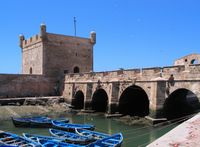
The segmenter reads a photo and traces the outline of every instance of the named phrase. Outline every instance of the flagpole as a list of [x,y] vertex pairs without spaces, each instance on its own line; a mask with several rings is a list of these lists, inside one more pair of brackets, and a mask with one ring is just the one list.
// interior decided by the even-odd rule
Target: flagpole
[[76,17],[74,17],[74,35],[76,38]]

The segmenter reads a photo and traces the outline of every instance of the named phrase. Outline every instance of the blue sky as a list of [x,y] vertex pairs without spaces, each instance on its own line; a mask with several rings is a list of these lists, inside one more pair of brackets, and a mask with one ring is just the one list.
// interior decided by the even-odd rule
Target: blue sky
[[200,53],[200,0],[36,0],[32,1],[22,0],[2,0],[0,3],[0,16],[1,20],[0,27],[0,73],[21,73],[21,50],[19,46],[19,41],[18,36],[22,33],[27,38],[39,32],[39,26],[43,21],[47,26],[47,32],[64,34],[69,35],[74,35],[73,24],[73,17],[75,16],[77,20],[77,36],[85,37],[89,37],[89,32],[93,30],[97,32],[97,42],[94,48],[94,71],[102,71],[113,70],[121,68],[125,69],[130,68],[155,67],[162,66],[169,66],[173,64],[174,60],[191,53]]

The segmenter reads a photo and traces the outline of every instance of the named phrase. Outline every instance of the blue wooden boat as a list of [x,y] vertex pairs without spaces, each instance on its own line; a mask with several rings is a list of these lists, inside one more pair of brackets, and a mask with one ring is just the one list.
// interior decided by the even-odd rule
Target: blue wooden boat
[[15,146],[20,147],[18,146],[23,147],[39,147],[40,145],[40,144],[33,142],[15,134],[7,132],[0,132],[0,144],[2,144],[4,146]]
[[95,142],[88,145],[88,147],[120,147],[123,141],[123,137],[122,133],[118,133],[116,134],[115,134],[111,136],[104,138],[100,140],[98,140]]
[[66,142],[66,138],[61,138],[49,136],[45,136],[41,135],[31,134],[23,133],[23,136],[28,140],[30,140],[43,146],[47,146],[49,147],[54,146],[52,147],[56,146],[54,147],[60,146],[58,147],[63,146],[67,146],[78,147],[76,146],[80,147],[82,145],[74,145],[76,144]]
[[13,123],[15,126],[16,127],[29,127],[30,125],[30,118],[12,118],[14,117],[11,118]]
[[94,130],[95,126],[90,124],[73,124],[67,123],[60,121],[52,120],[53,127],[56,128],[70,132],[75,132],[75,128],[79,128],[83,129]]
[[69,132],[64,131],[55,129],[49,129],[50,134],[56,137],[57,137],[65,139],[64,141],[70,143],[84,145],[86,145],[90,143],[95,141],[95,139],[91,137],[89,137],[81,136],[75,133]]
[[45,122],[43,121],[47,122],[52,120],[51,119],[47,117],[28,117],[18,118],[14,118],[12,117],[13,124],[17,127],[31,127],[31,121]]
[[76,128],[75,130],[75,134],[76,133],[79,135],[87,137],[90,137],[96,140],[102,139],[110,136],[111,135],[99,132],[89,130]]
[[42,147],[84,147],[86,146],[77,145],[68,143],[60,142],[52,141],[52,140],[38,139],[38,140]]
[[[12,118],[13,124],[17,127],[43,127],[47,128],[52,127],[52,122],[51,124],[52,119],[48,117],[28,117],[26,118]],[[69,119],[64,119],[66,120],[61,120],[67,123],[68,121],[69,123]]]
[[0,144],[0,147],[17,147],[19,146],[9,145],[4,145]]
[[34,142],[39,143],[38,140],[38,139],[49,140],[60,142],[64,140],[64,139],[56,137],[48,136],[46,136],[34,134],[23,133],[23,137],[27,139],[28,140],[30,140]]

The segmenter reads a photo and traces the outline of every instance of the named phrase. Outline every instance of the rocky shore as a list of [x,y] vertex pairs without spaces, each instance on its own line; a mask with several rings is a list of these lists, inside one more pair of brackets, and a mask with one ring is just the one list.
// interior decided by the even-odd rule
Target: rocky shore
[[[61,98],[55,97],[49,97],[47,98],[44,97],[40,98],[29,98],[24,100],[23,103],[18,103],[22,101],[21,100],[15,101],[10,100],[9,104],[7,99],[2,101],[3,102],[8,104],[6,105],[1,105],[0,108],[0,120],[7,120],[11,118],[12,117],[23,117],[32,116],[45,115],[52,116],[52,115],[56,116],[63,115],[67,115],[72,112],[77,114],[78,115],[91,115],[95,116],[98,115],[108,117],[108,114],[102,113],[94,113],[94,111],[90,110],[73,110],[70,105],[64,102],[65,101]],[[112,114],[113,118],[111,119],[115,119],[115,120],[123,123],[129,125],[152,125],[152,121],[151,123],[148,119],[142,117],[138,117],[115,115]]]
[[54,104],[50,106],[50,105],[43,106],[39,105],[30,105],[12,106],[0,106],[0,120],[7,120],[11,118],[12,117],[19,117],[30,116],[47,115],[53,115],[66,114],[71,110],[67,105],[66,107],[65,103],[62,103],[58,104]]

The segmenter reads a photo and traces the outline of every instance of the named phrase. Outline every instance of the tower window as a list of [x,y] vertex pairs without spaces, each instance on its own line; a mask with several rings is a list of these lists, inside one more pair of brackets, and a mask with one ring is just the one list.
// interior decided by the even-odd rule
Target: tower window
[[74,73],[79,73],[79,67],[75,66],[77,67],[74,67]]
[[194,59],[192,61],[191,59],[191,64],[198,64],[198,60]]
[[32,73],[32,67],[30,67],[29,72],[31,75]]

